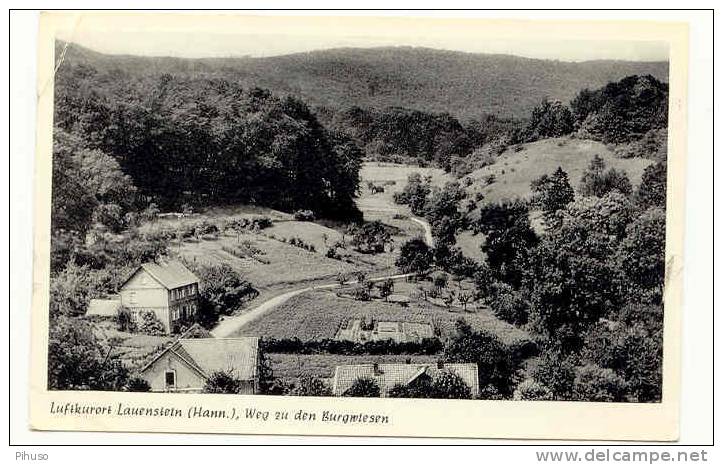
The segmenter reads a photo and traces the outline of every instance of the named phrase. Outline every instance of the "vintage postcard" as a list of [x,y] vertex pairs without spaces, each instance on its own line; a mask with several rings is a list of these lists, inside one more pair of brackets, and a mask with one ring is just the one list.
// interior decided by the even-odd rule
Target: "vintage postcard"
[[514,20],[396,16],[184,13],[58,12],[43,14],[40,22],[30,427],[40,430],[136,431],[265,434],[629,440],[675,440],[678,435],[681,282],[686,131],[687,27],[677,23]]

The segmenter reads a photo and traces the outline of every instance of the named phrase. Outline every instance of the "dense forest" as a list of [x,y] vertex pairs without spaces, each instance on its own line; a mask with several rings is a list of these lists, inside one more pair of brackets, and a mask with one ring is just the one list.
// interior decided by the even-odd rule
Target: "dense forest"
[[[594,61],[578,62],[532,59],[507,55],[482,54],[409,47],[342,48],[268,57],[209,58],[195,59],[106,55],[73,44],[65,53],[65,63],[83,64],[118,77],[169,74],[176,76],[214,76],[229,79],[245,87],[264,87],[279,95],[291,94],[301,98],[313,107],[328,107],[335,110],[353,107],[372,108],[402,107],[429,113],[448,113],[462,121],[483,119],[490,114],[502,118],[527,118],[534,106],[545,98],[567,102],[582,88],[597,88],[631,75],[651,75],[662,81],[668,80],[668,62]],[[58,57],[64,44],[58,43]]]

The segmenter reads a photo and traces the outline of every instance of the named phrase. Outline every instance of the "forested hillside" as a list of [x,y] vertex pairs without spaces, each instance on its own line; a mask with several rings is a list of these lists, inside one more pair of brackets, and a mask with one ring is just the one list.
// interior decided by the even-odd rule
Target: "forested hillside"
[[[348,108],[354,106],[378,108],[401,107],[435,113],[447,112],[462,120],[482,118],[491,114],[504,118],[524,118],[545,97],[569,102],[582,88],[596,88],[630,75],[651,75],[662,81],[668,81],[668,62],[589,61],[579,63],[532,59],[505,55],[477,54],[421,48],[401,47],[358,49],[336,49],[261,58],[222,58],[188,59],[104,55],[72,44],[65,53],[65,62],[85,65],[119,76],[156,75],[169,72],[175,75],[223,76],[243,86],[257,86],[267,88],[276,93],[296,95],[315,107]],[[58,43],[58,57],[64,44]]]

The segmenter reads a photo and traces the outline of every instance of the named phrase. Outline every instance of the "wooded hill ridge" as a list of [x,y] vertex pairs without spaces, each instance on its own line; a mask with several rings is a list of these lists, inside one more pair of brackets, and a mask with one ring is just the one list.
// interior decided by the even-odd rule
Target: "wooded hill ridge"
[[[427,112],[446,112],[461,120],[482,119],[488,114],[503,118],[525,118],[544,97],[568,102],[583,88],[593,89],[630,75],[651,75],[662,81],[668,81],[668,63],[602,60],[579,62],[534,59],[508,55],[482,54],[412,47],[341,48],[267,57],[207,58],[195,59],[104,54],[70,43],[65,52],[64,61],[86,65],[100,71],[128,77],[168,73],[176,75],[228,77],[243,87],[264,87],[277,94],[291,94],[301,98],[313,107],[329,107],[335,110],[355,106],[373,108],[400,107]],[[59,41],[56,45],[56,61],[60,57],[66,44]]]

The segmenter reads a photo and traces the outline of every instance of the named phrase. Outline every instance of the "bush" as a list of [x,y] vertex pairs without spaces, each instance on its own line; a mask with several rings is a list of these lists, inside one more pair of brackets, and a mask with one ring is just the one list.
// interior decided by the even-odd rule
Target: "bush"
[[551,400],[553,400],[554,396],[550,389],[543,385],[532,379],[526,379],[519,384],[513,394],[513,399],[519,401]]
[[298,383],[290,390],[289,395],[294,396],[304,396],[327,397],[332,395],[332,391],[324,381],[312,376],[305,375],[300,378]]
[[491,294],[487,300],[491,309],[495,315],[502,320],[515,325],[521,326],[527,323],[529,314],[529,302],[520,291],[516,291],[512,286],[504,283],[496,283],[491,286]]
[[376,381],[370,378],[358,378],[353,383],[343,394],[344,397],[365,397],[369,398],[374,397],[380,397],[380,388]]
[[203,392],[208,393],[237,394],[241,392],[242,384],[241,380],[230,371],[216,371],[211,374],[204,385]]
[[121,307],[118,311],[115,317],[116,324],[119,331],[126,332],[133,332],[137,330],[136,324],[133,318],[131,311],[125,307]]
[[449,371],[441,371],[435,378],[433,384],[433,397],[443,399],[471,399],[472,397],[470,388],[462,378],[458,375]]
[[157,336],[164,335],[166,331],[162,323],[157,317],[153,311],[147,310],[145,311],[141,311],[139,315],[138,331],[144,334]]
[[587,364],[576,369],[576,374],[572,393],[573,399],[577,400],[599,402],[620,402],[624,400],[627,388],[625,380],[609,368],[602,368],[593,364]]
[[126,386],[126,390],[130,392],[148,392],[152,389],[150,385],[145,379],[138,377],[133,377],[129,379],[129,380]]

